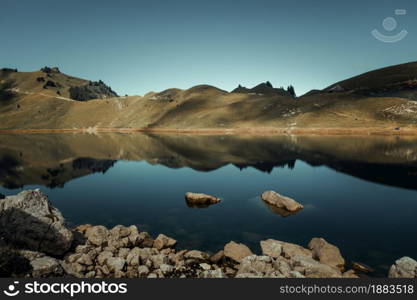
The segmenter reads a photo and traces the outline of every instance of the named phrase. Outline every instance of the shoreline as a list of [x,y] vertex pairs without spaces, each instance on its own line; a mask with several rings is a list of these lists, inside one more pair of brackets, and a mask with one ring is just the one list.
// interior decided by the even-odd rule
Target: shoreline
[[376,127],[352,128],[289,128],[267,127],[259,127],[257,128],[224,128],[226,129],[214,128],[184,129],[156,128],[98,128],[58,129],[0,129],[0,134],[40,133],[87,133],[91,134],[100,133],[127,133],[125,134],[142,133],[171,134],[215,135],[255,135],[259,136],[282,135],[300,135],[323,136],[331,135],[360,136],[376,135],[383,136],[417,136],[417,128],[380,128]]
[[[73,228],[68,227],[60,211],[51,205],[47,196],[39,190],[26,190],[16,195],[6,197],[0,200],[1,223],[0,232],[4,236],[0,241],[0,271],[8,277],[31,277],[36,278],[49,277],[106,278],[357,278],[371,276],[374,270],[364,264],[345,260],[338,247],[319,237],[313,237],[306,247],[296,244],[270,239],[260,241],[261,255],[256,255],[248,246],[231,240],[215,253],[189,249],[176,249],[177,240],[160,233],[156,238],[134,225],[129,226],[117,225],[110,229],[100,225],[83,224]],[[410,278],[417,277],[417,262],[409,257],[402,257],[394,262],[387,275],[392,278]],[[409,266],[415,266],[416,271],[411,272]]]

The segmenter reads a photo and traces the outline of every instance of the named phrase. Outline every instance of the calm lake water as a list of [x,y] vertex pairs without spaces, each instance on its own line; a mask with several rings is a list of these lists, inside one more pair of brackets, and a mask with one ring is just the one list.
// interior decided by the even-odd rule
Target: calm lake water
[[[110,226],[135,224],[141,229],[153,234],[164,233],[178,240],[181,248],[192,248],[215,252],[231,240],[245,243],[255,252],[260,252],[259,241],[270,238],[306,245],[312,237],[321,237],[338,246],[346,259],[360,261],[375,268],[377,276],[385,276],[390,265],[401,256],[417,257],[417,140],[403,137],[297,137],[291,136],[265,137],[211,136],[121,134],[20,134],[16,135],[0,135],[0,193],[8,195],[17,193],[23,189],[41,188],[71,225],[89,223]],[[259,197],[264,190],[273,190],[295,199],[306,207],[293,216],[282,217],[265,205]],[[183,194],[190,191],[206,193],[221,197],[221,203],[200,209],[187,207]]]

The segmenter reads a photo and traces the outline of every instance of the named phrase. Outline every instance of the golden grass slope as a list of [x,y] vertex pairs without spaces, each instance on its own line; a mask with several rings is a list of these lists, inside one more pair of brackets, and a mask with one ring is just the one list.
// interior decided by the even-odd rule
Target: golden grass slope
[[[262,131],[272,130],[295,132],[305,130],[324,130],[345,131],[349,129],[383,131],[408,132],[415,131],[417,122],[417,102],[403,98],[389,97],[369,97],[356,94],[349,91],[334,93],[321,93],[294,99],[286,96],[239,93],[230,93],[208,85],[200,85],[187,90],[171,89],[158,93],[149,93],[144,96],[131,96],[92,100],[82,102],[70,100],[64,90],[59,96],[53,89],[44,89],[35,83],[38,72],[31,73],[14,73],[16,83],[14,99],[0,104],[0,130],[21,129],[59,129],[96,131],[113,129],[136,130],[168,130],[175,131],[188,130],[193,131],[212,130],[228,132],[236,131],[245,132],[249,130]],[[352,86],[367,84],[374,86],[376,78],[380,77],[383,82],[394,82],[417,75],[417,63],[397,66],[370,74],[365,74],[353,79]],[[86,81],[59,73],[55,79],[65,89],[69,86]],[[396,75],[401,70],[407,70],[406,75]]]

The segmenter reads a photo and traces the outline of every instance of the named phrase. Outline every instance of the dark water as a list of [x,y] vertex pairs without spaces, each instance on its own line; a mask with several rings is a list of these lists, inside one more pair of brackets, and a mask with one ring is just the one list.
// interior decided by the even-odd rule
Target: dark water
[[[376,275],[386,275],[389,266],[399,257],[406,256],[417,258],[417,139],[386,137],[262,137],[255,138],[227,136],[161,136],[110,134],[103,135],[43,134],[27,135],[0,135],[0,194],[14,194],[23,189],[39,188],[49,195],[51,201],[72,225],[88,223],[112,226],[119,224],[135,224],[142,230],[155,234],[162,232],[177,239],[180,247],[217,251],[230,240],[243,242],[259,253],[259,240],[270,238],[306,245],[312,237],[322,237],[339,247],[345,259],[363,262],[377,269]],[[270,209],[260,200],[259,195],[266,190],[274,190],[295,199],[304,205],[304,209],[295,215],[284,218]],[[222,202],[204,209],[189,208],[184,201],[184,195],[187,191],[208,193],[222,198]]]

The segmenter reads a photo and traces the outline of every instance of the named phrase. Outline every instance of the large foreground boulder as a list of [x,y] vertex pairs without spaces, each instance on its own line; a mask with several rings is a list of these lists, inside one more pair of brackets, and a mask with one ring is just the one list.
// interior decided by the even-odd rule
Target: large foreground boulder
[[[288,197],[281,195],[274,191],[267,191],[263,193],[262,192],[261,199],[270,206],[274,207],[280,210],[282,210],[282,212],[276,211],[277,212],[281,215],[283,216],[287,216],[299,211],[300,210],[304,208],[301,204],[294,200]],[[288,214],[284,213],[288,211]]]
[[417,278],[417,261],[409,257],[403,257],[399,259],[391,266],[388,276],[390,278]]
[[73,233],[65,226],[65,222],[61,213],[51,205],[46,195],[39,190],[28,190],[13,196],[9,196],[0,200],[0,235],[9,243],[15,247],[25,249],[43,252],[55,256],[59,256],[68,251],[73,240]]

